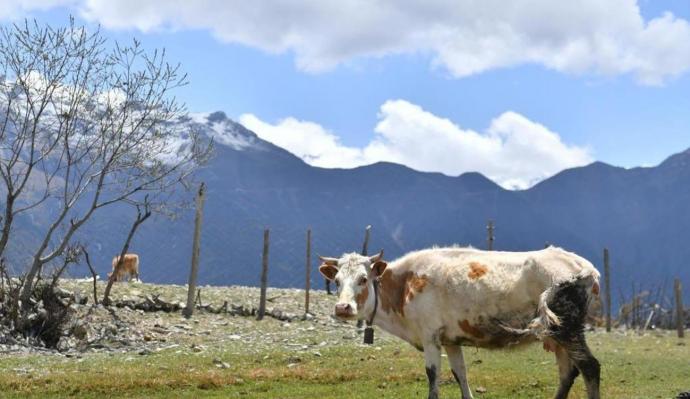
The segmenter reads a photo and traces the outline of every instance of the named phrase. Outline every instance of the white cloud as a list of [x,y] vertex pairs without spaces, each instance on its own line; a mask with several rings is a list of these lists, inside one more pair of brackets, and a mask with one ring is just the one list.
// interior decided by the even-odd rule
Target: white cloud
[[301,121],[291,117],[283,119],[274,125],[263,121],[253,114],[245,114],[239,117],[239,123],[258,134],[261,138],[286,149],[314,166],[330,168],[348,168],[370,163],[365,157],[361,149],[352,147],[343,146],[337,136],[327,130],[317,123],[306,121]]
[[3,0],[0,9],[0,20],[5,19],[14,19],[24,17],[28,13],[35,10],[42,11],[61,6],[70,5],[76,2],[76,0]]
[[519,114],[511,111],[503,113],[493,120],[484,133],[462,128],[452,121],[435,115],[412,103],[402,100],[390,100],[381,105],[378,122],[374,129],[374,138],[363,148],[343,146],[337,136],[317,123],[289,118],[281,120],[274,124],[266,122],[251,114],[242,115],[239,119],[241,123],[261,137],[294,153],[311,165],[330,168],[339,167],[353,167],[384,161],[400,163],[421,171],[441,172],[451,176],[471,171],[481,172],[506,188],[525,188],[566,168],[584,165],[593,161],[587,149],[563,143],[559,135]]
[[641,84],[658,85],[690,70],[690,24],[686,20],[667,13],[649,20],[643,18],[636,0],[592,0],[570,1],[536,0],[433,0],[344,0],[261,1],[201,0],[197,1],[179,0],[5,0],[0,18],[35,9],[43,9],[59,5],[68,5],[86,18],[112,29],[137,29],[143,31],[208,30],[220,41],[245,45],[271,53],[293,53],[298,68],[307,71],[321,71],[363,57],[378,57],[394,54],[429,54],[433,65],[456,77],[462,77],[493,69],[525,64],[536,64],[570,74],[633,75]]

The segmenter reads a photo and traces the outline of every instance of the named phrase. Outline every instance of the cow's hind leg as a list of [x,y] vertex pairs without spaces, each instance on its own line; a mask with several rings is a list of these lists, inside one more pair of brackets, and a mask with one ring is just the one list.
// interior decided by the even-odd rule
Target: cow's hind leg
[[450,363],[453,375],[458,383],[460,387],[462,395],[462,399],[473,399],[472,393],[469,386],[466,371],[466,366],[463,353],[461,346],[445,346],[445,349],[448,355],[449,363]]
[[578,369],[571,360],[567,350],[563,347],[557,344],[554,349],[559,371],[560,383],[555,399],[566,399],[573,384],[575,379],[580,374]]
[[584,278],[559,284],[548,302],[548,307],[558,316],[560,324],[550,326],[548,334],[566,351],[569,359],[582,375],[587,389],[588,399],[599,399],[600,371],[600,364],[592,354],[585,341],[584,324],[589,300],[588,281]]
[[580,372],[582,375],[587,389],[588,399],[599,399],[600,381],[600,364],[597,359],[593,356],[585,340],[584,334],[582,334],[568,345],[567,349],[570,360]]
[[426,372],[429,384],[429,392],[428,399],[438,399],[438,392],[440,369],[440,364],[441,352],[440,345],[434,342],[431,342],[423,346],[425,361]]

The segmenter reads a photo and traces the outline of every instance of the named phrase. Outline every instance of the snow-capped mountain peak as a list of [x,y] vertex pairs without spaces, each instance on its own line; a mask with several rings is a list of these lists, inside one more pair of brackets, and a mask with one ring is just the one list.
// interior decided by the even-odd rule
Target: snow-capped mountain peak
[[228,146],[236,150],[242,150],[256,145],[259,143],[255,134],[227,117],[225,113],[220,111],[209,113],[190,113],[187,119],[179,121],[195,130],[205,134],[217,144]]

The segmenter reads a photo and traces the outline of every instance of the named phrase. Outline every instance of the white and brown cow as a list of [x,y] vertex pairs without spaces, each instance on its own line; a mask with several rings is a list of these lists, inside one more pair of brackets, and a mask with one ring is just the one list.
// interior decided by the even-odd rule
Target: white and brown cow
[[545,348],[556,353],[561,383],[555,398],[566,398],[575,378],[581,373],[585,381],[589,399],[599,399],[600,366],[585,343],[584,322],[590,297],[599,293],[599,274],[592,264],[580,256],[555,247],[533,252],[490,252],[467,248],[432,248],[414,252],[388,264],[382,260],[382,253],[369,257],[348,253],[339,258],[322,258],[321,273],[339,286],[339,298],[335,308],[336,317],[347,320],[367,320],[406,341],[424,353],[429,384],[429,398],[438,398],[438,378],[442,346],[446,350],[453,374],[460,385],[463,398],[471,398],[461,346],[474,346],[484,348],[504,348],[542,340]]
[[139,258],[138,254],[128,253],[124,255],[121,267],[118,269],[118,264],[120,259],[119,255],[114,257],[112,261],[112,272],[107,274],[109,280],[114,273],[114,281],[124,281],[126,276],[131,283],[132,280],[139,281]]

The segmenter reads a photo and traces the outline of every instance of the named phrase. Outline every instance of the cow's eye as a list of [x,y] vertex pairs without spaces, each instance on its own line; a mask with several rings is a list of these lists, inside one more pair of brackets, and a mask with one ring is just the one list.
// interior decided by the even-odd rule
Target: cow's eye
[[367,283],[367,278],[365,277],[361,277],[359,280],[359,285],[363,285]]

